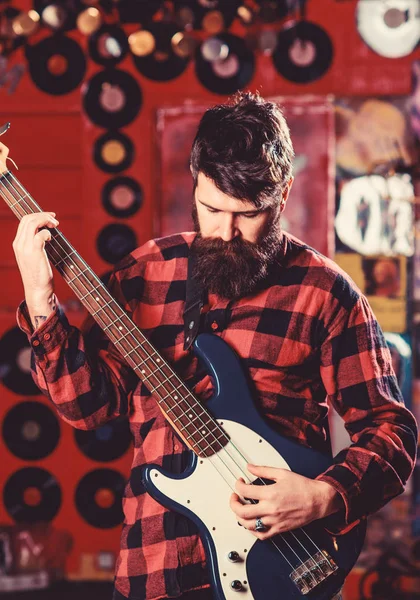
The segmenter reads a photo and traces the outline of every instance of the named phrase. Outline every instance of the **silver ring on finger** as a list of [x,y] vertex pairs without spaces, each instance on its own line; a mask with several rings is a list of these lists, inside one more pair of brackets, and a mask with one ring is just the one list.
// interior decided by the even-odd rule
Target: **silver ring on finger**
[[264,532],[268,529],[267,528],[264,524],[261,518],[257,518],[255,524],[255,531],[260,532]]

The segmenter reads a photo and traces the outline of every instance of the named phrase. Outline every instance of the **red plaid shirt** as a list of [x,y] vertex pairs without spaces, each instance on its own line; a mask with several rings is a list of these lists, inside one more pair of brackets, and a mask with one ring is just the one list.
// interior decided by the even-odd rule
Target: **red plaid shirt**
[[[308,446],[329,452],[327,428],[327,396],[344,420],[354,445],[338,453],[333,464],[320,478],[333,486],[342,496],[346,509],[338,516],[337,529],[343,531],[402,492],[414,465],[417,442],[415,419],[404,406],[383,334],[364,296],[346,274],[333,262],[288,234],[283,234],[279,267],[269,288],[234,302],[228,302],[210,294],[202,329],[220,336],[241,356],[259,392],[257,402],[265,417],[278,432]],[[120,555],[116,566],[116,588],[124,596],[135,599],[153,599],[178,595],[185,591],[208,585],[203,547],[193,524],[185,518],[162,507],[146,493],[141,480],[141,467],[146,463],[156,463],[174,471],[182,471],[186,464],[188,452],[165,420],[155,400],[124,362],[98,326],[89,318],[83,333],[70,326],[60,307],[33,334],[24,304],[18,312],[18,324],[28,335],[34,351],[34,377],[41,390],[49,396],[63,419],[75,428],[92,429],[119,415],[128,415],[134,442],[134,453],[131,474],[123,500],[125,518],[122,530]],[[116,268],[109,286],[113,295],[164,357],[203,401],[211,395],[212,383],[208,375],[200,369],[191,351],[184,351],[183,313],[185,301],[188,253],[195,234],[185,233],[151,241],[134,251]]]

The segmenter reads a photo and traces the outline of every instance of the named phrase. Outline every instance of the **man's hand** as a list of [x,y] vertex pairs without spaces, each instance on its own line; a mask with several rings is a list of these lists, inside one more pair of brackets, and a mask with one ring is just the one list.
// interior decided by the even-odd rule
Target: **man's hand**
[[44,227],[55,228],[58,224],[54,213],[41,212],[27,215],[21,219],[13,245],[16,258],[22,279],[28,310],[35,329],[49,316],[53,309],[53,294],[54,290],[52,270],[45,249],[45,244],[51,240],[51,232]]
[[[274,484],[264,485],[246,484],[242,479],[238,480],[235,487],[237,493],[232,494],[230,505],[240,524],[251,531],[258,539],[267,539],[277,534],[303,526],[314,520],[325,517],[335,512],[344,506],[341,496],[333,487],[322,481],[310,479],[285,469],[261,466],[248,465],[248,470],[257,477],[274,481]],[[267,530],[259,533],[255,531],[255,524],[257,517],[261,519]],[[258,504],[244,504],[241,498],[257,500]]]

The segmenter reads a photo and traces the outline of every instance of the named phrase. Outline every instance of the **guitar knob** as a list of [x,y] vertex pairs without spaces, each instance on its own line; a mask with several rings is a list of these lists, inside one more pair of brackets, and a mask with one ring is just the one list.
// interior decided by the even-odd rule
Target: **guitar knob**
[[240,560],[240,556],[239,556],[238,552],[234,551],[230,551],[228,554],[228,560],[232,562],[237,562]]
[[238,580],[235,580],[231,582],[231,588],[235,591],[242,591],[243,589],[242,583]]

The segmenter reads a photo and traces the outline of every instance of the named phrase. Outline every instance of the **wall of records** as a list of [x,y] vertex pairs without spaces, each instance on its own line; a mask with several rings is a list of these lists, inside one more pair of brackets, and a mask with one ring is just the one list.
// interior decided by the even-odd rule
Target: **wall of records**
[[[257,90],[284,105],[296,150],[294,189],[284,216],[284,227],[337,261],[367,296],[385,332],[406,404],[420,417],[420,171],[420,0],[99,0],[91,1],[8,0],[0,3],[0,124],[11,122],[11,129],[3,139],[20,171],[12,170],[43,209],[56,211],[63,232],[104,282],[120,257],[152,237],[190,228],[191,181],[187,161],[195,128],[204,109],[227,98],[239,89]],[[18,222],[5,204],[0,203],[0,455],[6,457],[0,468],[0,539],[3,546],[0,575],[3,586],[8,574],[34,574],[42,563],[45,573],[65,574],[72,579],[112,580],[122,517],[120,499],[132,456],[127,423],[119,420],[93,432],[74,431],[59,419],[46,398],[40,395],[29,374],[31,356],[27,340],[16,326],[15,310],[24,295],[11,248]],[[405,493],[370,519],[365,549],[347,584],[345,600],[415,597],[420,558],[420,465]],[[56,293],[74,325],[81,324],[85,313],[64,282],[56,276]],[[346,433],[332,416],[335,449],[347,443]]]

